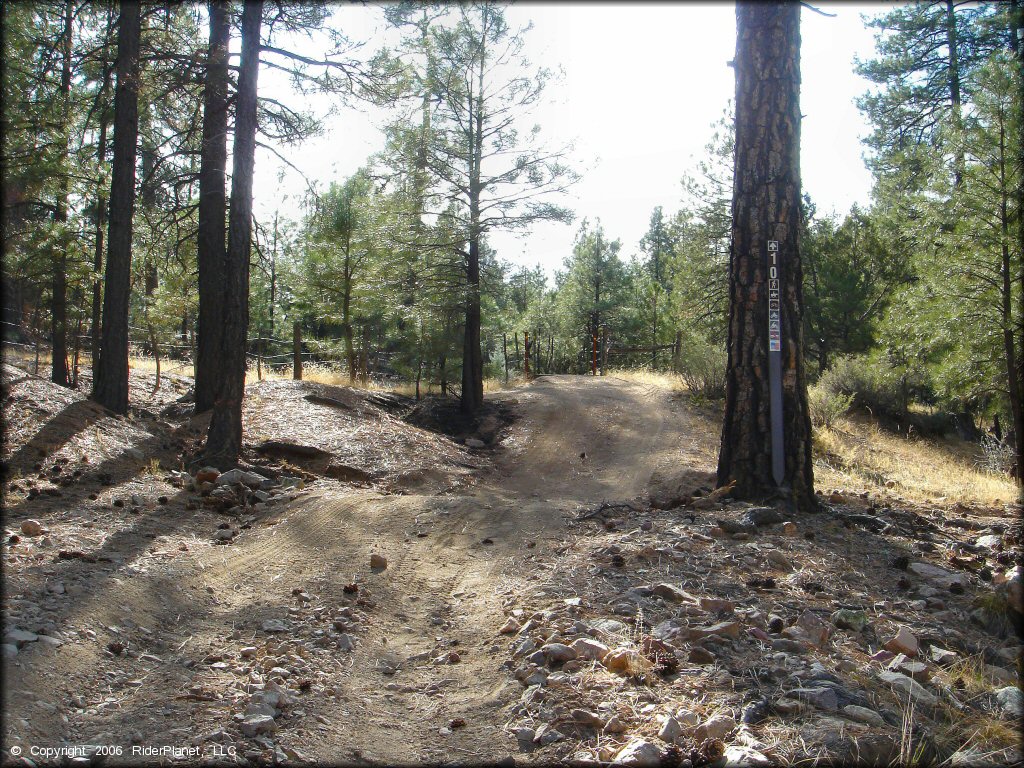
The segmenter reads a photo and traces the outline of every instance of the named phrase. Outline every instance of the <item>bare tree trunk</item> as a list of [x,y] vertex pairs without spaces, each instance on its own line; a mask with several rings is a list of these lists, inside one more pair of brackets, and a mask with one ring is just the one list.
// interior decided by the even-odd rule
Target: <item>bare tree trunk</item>
[[298,321],[293,323],[293,380],[302,380],[303,371],[301,347],[302,340],[301,325]]
[[221,367],[204,457],[207,462],[222,470],[236,465],[242,446],[242,405],[244,395],[248,322],[249,276],[252,218],[252,193],[257,113],[257,83],[259,63],[262,0],[254,0],[243,5],[241,60],[237,95],[228,242],[222,310]]
[[71,384],[72,388],[77,389],[78,385],[80,370],[80,355],[81,347],[82,325],[83,322],[81,314],[79,314],[74,340],[72,372],[72,380]]
[[115,96],[114,139],[107,260],[105,273],[102,327],[99,365],[94,376],[92,398],[115,413],[124,414],[128,413],[128,328],[133,216],[134,212],[138,129],[138,96],[140,85],[140,58],[141,16],[139,3],[131,0],[121,0],[118,26],[117,82]]
[[485,58],[481,43],[481,50],[477,53],[479,64],[476,75],[475,92],[471,89],[468,102],[468,121],[471,137],[469,165],[469,237],[466,271],[467,282],[465,328],[462,373],[462,387],[460,409],[465,413],[472,415],[477,413],[483,405],[483,366],[481,346],[480,253],[481,227],[480,221],[481,179],[481,165],[483,153],[484,116],[483,111],[483,85]]
[[[799,4],[738,3],[737,8],[735,179],[730,267],[730,308],[726,405],[718,469],[719,486],[735,482],[735,494],[740,498],[761,499],[782,491],[801,509],[815,508],[811,454],[811,431],[803,360],[801,271],[799,244],[800,212]],[[782,267],[781,296],[776,293],[771,300],[780,302],[781,324],[780,354],[783,460],[781,483],[777,486],[773,472],[770,387],[768,254],[773,251],[770,241],[775,242]]]
[[502,334],[503,349],[504,371],[505,376],[504,377],[505,383],[507,386],[509,379],[509,366],[508,361],[507,338],[507,333]]
[[[1019,0],[1012,0],[1010,12],[1010,29],[1011,47],[1016,64],[1017,84],[1017,145],[1015,154],[1016,166],[1016,215],[1017,245],[1019,257],[1017,279],[1018,320],[1015,332],[1016,341],[1011,339],[1011,344],[1024,345],[1024,128],[1024,98],[1020,95],[1024,90],[1024,4]],[[1016,399],[1018,406],[1014,424],[1016,440],[1016,478],[1018,485],[1018,501],[1024,501],[1024,349],[1014,346],[1018,351],[1016,359]]]
[[195,395],[195,412],[203,412],[213,407],[220,368],[220,351],[222,340],[221,314],[225,279],[225,234],[228,109],[228,51],[230,35],[230,14],[227,2],[215,0],[209,3],[209,39],[204,97],[203,131],[199,187],[199,231],[197,245],[199,304],[197,323],[197,337]]
[[59,196],[55,207],[54,218],[61,230],[59,240],[54,246],[52,255],[51,312],[52,341],[51,358],[51,380],[62,386],[71,386],[67,355],[67,283],[68,251],[72,240],[67,228],[70,189],[69,164],[70,141],[70,107],[72,66],[73,0],[66,0],[64,14],[64,29],[62,39],[61,116],[63,148]]

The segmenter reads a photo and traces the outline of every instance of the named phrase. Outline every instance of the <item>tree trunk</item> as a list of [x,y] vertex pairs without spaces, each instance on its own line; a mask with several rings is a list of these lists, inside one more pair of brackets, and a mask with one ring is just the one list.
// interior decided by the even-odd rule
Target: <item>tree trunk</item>
[[257,113],[257,83],[259,63],[262,0],[244,3],[242,17],[242,49],[237,93],[228,243],[225,265],[220,356],[220,370],[204,459],[210,464],[222,470],[236,465],[242,446],[242,404],[244,395],[248,322],[249,276],[252,218],[252,193]]
[[293,323],[293,380],[302,380],[303,371],[301,351],[301,347],[302,339],[300,322],[297,321]]
[[[735,482],[735,496],[747,499],[762,499],[782,491],[801,509],[815,508],[811,454],[811,433],[803,358],[801,269],[799,247],[801,181],[799,159],[799,4],[737,4],[735,183],[732,208],[733,218],[730,263],[730,302],[726,406],[718,468],[718,485]],[[769,241],[776,241],[782,269],[780,302],[781,340],[780,367],[783,447],[782,477],[778,487],[773,473],[768,336],[769,306]]]
[[472,415],[476,414],[483,405],[483,366],[481,346],[481,323],[480,270],[479,266],[481,233],[481,165],[483,153],[484,116],[483,111],[483,86],[485,57],[482,37],[478,58],[478,69],[476,75],[476,91],[469,94],[468,112],[471,143],[469,156],[469,240],[468,244],[466,310],[462,374],[461,412]]
[[[344,287],[342,313],[342,330],[345,347],[346,358],[348,369],[348,374],[350,385],[355,383],[356,369],[355,351],[353,341],[353,334],[351,322],[351,280],[346,280],[346,284]],[[346,273],[348,259],[346,256]]]
[[[1018,145],[1016,149],[1016,219],[1018,259],[1017,290],[1018,305],[1016,336],[1016,344],[1024,344],[1024,127],[1024,99],[1021,95],[1024,89],[1024,6],[1021,0],[1013,0],[1010,13],[1010,25],[1011,47],[1017,66],[1017,135]],[[1015,419],[1014,427],[1016,438],[1016,477],[1019,491],[1018,500],[1024,502],[1024,349],[1018,348],[1016,377],[1017,385],[1016,395],[1019,417]]]
[[503,344],[504,376],[504,380],[506,385],[508,384],[509,378],[508,350],[507,349],[507,334],[503,332],[502,339]]
[[80,358],[82,331],[82,315],[79,313],[74,341],[73,353],[72,376],[71,387],[77,390],[79,381],[80,369]]
[[141,16],[139,3],[131,0],[122,0],[119,12],[112,172],[107,262],[105,271],[102,328],[99,365],[94,376],[93,399],[116,413],[128,414],[128,328],[133,216],[134,212],[138,129],[138,96],[140,85],[140,58]]
[[[95,246],[93,264],[94,272],[92,286],[93,291],[92,298],[91,343],[92,365],[95,374],[100,356],[100,336],[102,304],[102,281],[99,276],[103,268],[104,238],[104,229],[106,222],[106,211],[107,203],[105,191],[100,187],[97,194],[97,209],[95,227]],[[100,166],[104,164],[106,159],[107,125],[106,116],[102,110],[97,154]],[[105,71],[104,82],[108,76]]]
[[71,386],[67,355],[67,254],[71,241],[67,227],[70,190],[69,164],[70,140],[70,100],[71,96],[73,16],[74,0],[66,0],[64,14],[64,29],[62,37],[61,114],[63,148],[60,187],[60,191],[55,208],[54,218],[60,227],[60,236],[52,252],[51,317],[52,333],[51,380],[62,386]]
[[221,327],[224,282],[227,144],[228,118],[228,52],[230,33],[230,13],[226,2],[215,0],[209,3],[209,40],[204,98],[203,130],[199,186],[199,211],[197,251],[199,302],[198,312],[195,393],[195,412],[202,412],[212,408],[220,369]]
[[951,100],[951,113],[955,136],[954,181],[957,188],[961,187],[965,162],[962,138],[962,107],[961,84],[959,60],[959,47],[956,23],[954,0],[946,0],[946,23],[948,58],[948,83]]
[[1004,352],[1007,374],[1007,388],[1015,434],[1015,453],[1016,479],[1018,486],[1024,488],[1024,410],[1017,357],[1017,341],[1014,337],[1015,324],[1012,311],[1013,293],[1013,276],[1011,260],[1010,203],[1007,173],[1007,161],[1006,130],[1001,128],[1000,139],[1000,221],[1002,242],[1000,271],[1001,275],[1001,323],[1003,331]]

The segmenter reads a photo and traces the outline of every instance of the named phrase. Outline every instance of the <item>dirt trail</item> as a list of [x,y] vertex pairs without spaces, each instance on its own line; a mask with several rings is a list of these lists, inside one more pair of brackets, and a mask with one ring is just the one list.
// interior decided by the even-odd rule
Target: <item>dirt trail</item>
[[[556,547],[566,518],[578,505],[634,496],[644,488],[661,452],[676,449],[679,437],[663,392],[618,381],[547,376],[510,396],[521,417],[510,440],[512,450],[466,494],[434,496],[313,493],[296,504],[282,523],[235,546],[219,567],[205,570],[201,578],[218,592],[232,589],[228,610],[239,610],[260,600],[268,582],[282,581],[282,587],[307,586],[329,602],[349,581],[358,580],[375,604],[367,633],[333,681],[343,695],[304,704],[328,721],[316,738],[293,741],[305,756],[320,760],[341,759],[387,763],[498,760],[515,752],[515,742],[503,732],[500,709],[519,694],[521,688],[500,665],[505,653],[496,631],[504,619],[502,597],[514,594],[533,576],[523,557]],[[385,571],[366,576],[369,552],[385,554],[389,564]],[[434,663],[431,659],[455,651],[457,663]],[[462,719],[467,725],[450,729],[451,721]]]
[[[308,678],[307,692],[295,698],[261,749],[236,741],[239,753],[254,756],[270,745],[307,760],[394,764],[497,761],[517,753],[516,742],[504,730],[502,708],[520,695],[520,686],[501,665],[507,654],[498,631],[515,596],[538,577],[533,563],[563,543],[567,519],[581,507],[641,494],[654,470],[697,450],[688,444],[688,413],[671,405],[667,392],[611,378],[539,377],[531,386],[498,395],[518,416],[491,466],[453,491],[436,495],[384,495],[325,480],[225,547],[174,546],[178,519],[143,518],[129,533],[111,535],[103,546],[114,560],[107,566],[77,561],[36,568],[41,578],[85,579],[90,587],[70,600],[47,599],[63,627],[77,627],[83,639],[49,652],[40,649],[8,668],[6,743],[186,745],[194,741],[231,743],[215,734],[246,708],[245,677],[254,666],[291,665]],[[340,652],[329,627],[347,602],[353,609],[354,651]],[[258,648],[247,673],[237,662],[245,646]],[[368,564],[371,552],[387,557],[387,569],[371,573]],[[112,656],[109,643],[122,641],[135,651]],[[283,621],[284,632],[268,634],[264,621]],[[358,603],[344,588],[358,584]]]

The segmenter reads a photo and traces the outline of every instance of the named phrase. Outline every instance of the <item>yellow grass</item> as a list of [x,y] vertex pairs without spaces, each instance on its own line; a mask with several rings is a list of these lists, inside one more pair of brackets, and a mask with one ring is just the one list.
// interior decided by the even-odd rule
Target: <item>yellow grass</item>
[[995,505],[1012,501],[1016,498],[1016,488],[1010,479],[981,469],[977,464],[977,448],[971,444],[955,439],[929,440],[893,435],[865,418],[841,418],[833,428],[822,428],[815,432],[815,481],[819,489],[839,488],[852,491],[895,494],[920,503],[959,502]]
[[[368,391],[383,391],[415,397],[415,384],[411,382],[362,382],[357,378],[355,382],[350,382],[347,372],[339,368],[316,363],[303,365],[303,380],[334,386],[345,386]],[[524,383],[521,378],[511,378],[507,386],[502,378],[489,378],[484,380],[484,393],[516,388]],[[275,369],[264,367],[262,371],[264,380],[289,380],[294,377],[291,366]],[[439,386],[423,380],[421,384],[421,395],[441,394]],[[256,366],[251,364],[247,369],[246,383],[251,384],[259,380]]]
[[626,380],[632,383],[651,386],[673,392],[681,393],[686,391],[686,387],[679,375],[652,371],[648,369],[642,368],[640,369],[609,369],[607,375]]

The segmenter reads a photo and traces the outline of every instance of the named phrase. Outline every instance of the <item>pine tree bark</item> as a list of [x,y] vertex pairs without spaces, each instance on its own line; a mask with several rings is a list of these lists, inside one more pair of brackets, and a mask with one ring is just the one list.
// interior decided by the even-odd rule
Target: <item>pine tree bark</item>
[[227,252],[224,267],[224,287],[222,301],[220,358],[213,409],[205,452],[206,462],[222,470],[235,466],[242,448],[242,405],[244,394],[248,322],[249,268],[252,228],[252,194],[257,114],[257,83],[259,64],[262,0],[245,3],[242,16],[242,44],[237,96]]
[[140,85],[140,58],[141,16],[139,3],[131,0],[122,0],[119,12],[112,173],[107,261],[105,270],[103,312],[99,364],[94,376],[93,399],[116,413],[128,413],[128,331],[132,230],[135,201],[136,164],[138,131],[138,97]]
[[66,230],[70,189],[69,165],[70,139],[70,113],[72,62],[72,41],[74,0],[66,0],[64,14],[64,29],[61,42],[62,54],[61,87],[62,111],[61,118],[64,142],[59,196],[55,207],[54,220],[63,226],[59,242],[53,250],[52,263],[51,300],[52,350],[51,359],[51,380],[62,386],[71,386],[71,378],[68,366],[67,335],[67,254],[70,244],[70,233]]
[[768,329],[768,240],[777,241],[783,271],[781,289],[781,364],[784,447],[784,472],[781,490],[801,509],[815,508],[811,454],[811,433],[803,358],[801,269],[799,245],[800,213],[799,3],[738,3],[737,8],[735,176],[730,274],[730,302],[726,406],[718,468],[719,486],[735,481],[735,496],[746,499],[763,499],[781,492],[773,477],[770,405]]
[[483,368],[481,342],[480,270],[479,266],[481,231],[480,222],[481,170],[484,122],[483,107],[483,89],[484,57],[482,49],[479,53],[479,61],[475,94],[471,93],[469,103],[469,123],[471,130],[469,197],[470,214],[468,250],[466,268],[467,283],[466,298],[466,308],[460,410],[466,414],[475,415],[483,405]]
[[213,407],[221,341],[221,324],[220,315],[224,282],[227,145],[228,115],[228,52],[230,33],[230,17],[227,3],[220,0],[209,2],[209,40],[204,98],[203,132],[199,186],[199,211],[197,253],[199,306],[198,311],[195,392],[195,412],[203,412]]
[[[1018,319],[1016,334],[1017,343],[1024,345],[1024,94],[1024,27],[1024,4],[1019,0],[1013,0],[1011,7],[1011,22],[1012,50],[1017,66],[1017,127],[1017,137],[1018,143],[1016,155],[1017,170],[1016,202],[1018,265],[1017,281]],[[1018,501],[1024,501],[1024,349],[1020,349],[1017,359],[1017,388],[1016,395],[1018,407],[1014,425],[1016,437],[1016,476],[1018,487]]]

